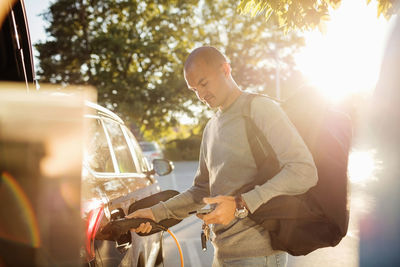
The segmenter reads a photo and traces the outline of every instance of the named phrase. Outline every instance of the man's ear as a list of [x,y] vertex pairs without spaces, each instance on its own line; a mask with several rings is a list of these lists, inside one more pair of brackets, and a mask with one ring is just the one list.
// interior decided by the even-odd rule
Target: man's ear
[[227,62],[223,62],[221,68],[222,66],[222,70],[225,76],[227,77],[231,75],[231,67],[229,63]]

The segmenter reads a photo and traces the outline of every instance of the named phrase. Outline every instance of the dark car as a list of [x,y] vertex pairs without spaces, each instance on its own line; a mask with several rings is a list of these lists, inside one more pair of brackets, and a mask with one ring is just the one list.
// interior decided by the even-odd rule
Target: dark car
[[[7,81],[24,82],[26,86],[27,92],[31,89],[35,88],[34,83],[35,76],[34,69],[32,50],[27,19],[24,3],[23,1],[15,1],[15,3],[4,18],[1,25],[0,32],[0,81]],[[10,4],[10,1],[6,1],[1,4],[0,8],[3,10],[7,10]]]
[[[136,139],[120,118],[109,110],[91,102],[86,102],[87,112],[84,117],[87,140],[85,144],[82,166],[80,211],[59,210],[48,212],[46,221],[41,219],[34,206],[31,213],[39,219],[37,223],[40,229],[46,229],[50,232],[45,237],[46,248],[39,241],[33,246],[24,246],[22,251],[20,244],[14,240],[9,241],[0,224],[0,260],[0,264],[23,265],[65,265],[76,266],[76,259],[69,258],[67,251],[71,251],[71,255],[77,255],[78,261],[85,266],[154,266],[162,261],[161,234],[156,234],[146,237],[140,237],[135,233],[128,232],[116,240],[104,240],[100,232],[101,228],[111,220],[122,217],[128,213],[129,206],[137,201],[161,190],[153,174],[166,175],[172,171],[173,165],[168,160],[159,159],[150,164],[146,160]],[[29,30],[23,0],[18,0],[10,7],[9,1],[3,2],[0,7],[10,10],[1,22],[0,37],[0,83],[0,90],[5,82],[20,82],[28,96],[37,91]],[[68,233],[61,222],[69,221],[68,214],[78,214],[79,221],[79,213],[83,223]],[[38,171],[37,186],[52,182],[55,189],[63,186],[62,181],[42,179]],[[13,216],[1,212],[6,203],[0,203],[0,219],[9,224],[13,223]],[[22,148],[30,153],[21,153],[21,157],[27,156],[44,155],[32,150],[33,146],[24,144]],[[40,195],[35,193],[25,198],[28,202],[40,204]],[[36,160],[19,158],[19,161],[28,161],[40,171],[40,157]],[[67,239],[68,235],[75,240],[74,244],[81,243],[79,247],[71,247],[72,241]],[[67,207],[68,203],[54,203],[60,207]],[[20,189],[29,188],[29,184],[23,185]],[[0,153],[0,161],[4,161],[4,155]],[[0,179],[0,192],[4,183]],[[24,184],[25,178],[17,181]],[[4,171],[1,163],[0,174]],[[33,175],[24,171],[26,176]],[[3,144],[0,137],[0,149]],[[36,236],[43,234],[36,231]],[[77,179],[79,185],[79,172]],[[48,193],[56,194],[56,191]]]

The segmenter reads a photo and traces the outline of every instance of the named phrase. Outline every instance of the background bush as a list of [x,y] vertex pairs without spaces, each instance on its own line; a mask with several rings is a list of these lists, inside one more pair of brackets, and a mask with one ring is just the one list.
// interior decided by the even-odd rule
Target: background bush
[[189,161],[198,160],[199,156],[199,151],[201,143],[201,136],[193,135],[188,138],[184,139],[175,139],[170,141],[165,144],[164,156],[168,159],[174,161]]

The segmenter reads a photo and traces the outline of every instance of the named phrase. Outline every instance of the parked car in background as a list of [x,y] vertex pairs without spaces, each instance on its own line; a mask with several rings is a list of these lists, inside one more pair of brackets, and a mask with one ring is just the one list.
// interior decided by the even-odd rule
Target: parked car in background
[[144,156],[141,149],[134,136],[117,115],[107,109],[88,101],[87,106],[91,109],[92,113],[86,115],[88,134],[84,157],[82,180],[82,216],[86,222],[86,232],[85,257],[91,266],[153,266],[162,262],[161,237],[159,233],[146,237],[140,237],[134,233],[128,233],[116,241],[103,240],[99,229],[111,220],[124,217],[128,212],[129,206],[136,201],[160,191],[157,181],[152,174],[154,172],[160,175],[166,175],[172,171],[172,164],[166,160],[158,160],[153,163],[151,168]]
[[163,153],[159,145],[154,141],[148,142],[150,141],[140,141],[139,143],[142,149],[144,155],[147,159],[150,164],[154,159],[164,158]]

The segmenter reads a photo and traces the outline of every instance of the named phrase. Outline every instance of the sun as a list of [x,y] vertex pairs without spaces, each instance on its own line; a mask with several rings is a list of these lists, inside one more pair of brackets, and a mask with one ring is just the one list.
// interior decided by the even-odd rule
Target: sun
[[375,2],[371,2],[368,6],[365,0],[354,0],[350,1],[342,1],[342,5],[336,10],[331,10],[331,19],[326,24],[326,32],[323,34],[317,30],[305,33],[305,39],[306,45],[299,54],[295,56],[297,66],[309,82],[317,88],[326,96],[333,101],[339,101],[350,94],[357,93],[369,93],[373,90],[378,79],[381,62],[386,42],[392,26],[394,19],[388,21],[382,17],[377,18],[377,7]]
[[355,150],[350,153],[349,157],[348,170],[348,174],[350,182],[357,184],[364,184],[376,178],[374,175],[375,171],[380,168],[381,163],[377,160],[375,155],[377,151],[373,150]]

